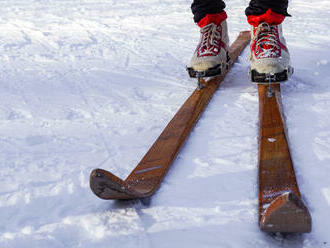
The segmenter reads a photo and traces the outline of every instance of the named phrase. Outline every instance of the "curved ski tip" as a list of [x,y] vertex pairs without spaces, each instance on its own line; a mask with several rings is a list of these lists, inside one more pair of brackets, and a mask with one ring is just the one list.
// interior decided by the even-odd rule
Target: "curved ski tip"
[[100,169],[95,169],[91,172],[90,177],[90,187],[93,193],[99,197],[99,198],[108,200],[109,199],[130,199],[134,198],[129,193],[128,188],[129,186],[122,180],[108,171]]
[[294,233],[306,233],[311,232],[311,216],[307,208],[302,201],[298,196],[292,193],[285,193],[273,200],[264,213],[261,219],[260,223],[260,227],[262,231],[269,232]]

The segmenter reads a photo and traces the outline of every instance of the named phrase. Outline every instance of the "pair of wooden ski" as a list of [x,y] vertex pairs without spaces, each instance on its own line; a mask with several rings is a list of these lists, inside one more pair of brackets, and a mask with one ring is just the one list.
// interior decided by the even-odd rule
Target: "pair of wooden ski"
[[[281,104],[280,85],[272,85],[274,93],[271,97],[267,95],[266,85],[258,85],[260,107],[259,111],[260,119],[259,152],[259,223],[262,230],[268,232],[309,232],[311,228],[311,219],[308,210],[302,202],[293,168],[281,112]],[[245,31],[240,33],[236,40],[230,47],[229,52],[231,60],[227,71],[220,76],[215,77],[203,83],[206,86],[202,89],[196,89],[182,106],[130,175],[124,181],[110,172],[102,169],[96,169],[91,172],[90,179],[90,187],[97,196],[103,199],[129,199],[144,198],[152,195],[158,188],[184,142],[216,90],[224,78],[227,72],[250,41],[250,31]]]

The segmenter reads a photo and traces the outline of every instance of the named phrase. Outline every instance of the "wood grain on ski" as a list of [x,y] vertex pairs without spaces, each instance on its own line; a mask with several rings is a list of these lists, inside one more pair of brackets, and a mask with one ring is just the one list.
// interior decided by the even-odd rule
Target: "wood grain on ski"
[[282,113],[282,109],[280,84],[276,84],[271,86],[273,93],[271,97],[267,95],[267,91],[268,85],[258,85],[259,101],[259,120],[260,124],[259,143],[259,223],[262,230],[268,232],[283,232],[287,233],[294,232],[310,232],[311,228],[311,217],[307,209],[301,200],[301,196],[296,179],[287,139],[285,124]]
[[[207,105],[212,96],[226,75],[227,70],[223,75],[211,79],[204,83],[205,87],[202,90],[196,89],[182,106],[152,146],[126,180],[124,181],[107,171],[100,169],[93,170],[90,177],[90,185],[93,192],[102,199],[127,199],[148,197],[156,191],[181,147],[194,126],[200,115]],[[240,54],[249,42],[250,36],[250,32],[246,31],[240,33],[237,39],[230,47],[229,53],[231,58],[230,67]]]

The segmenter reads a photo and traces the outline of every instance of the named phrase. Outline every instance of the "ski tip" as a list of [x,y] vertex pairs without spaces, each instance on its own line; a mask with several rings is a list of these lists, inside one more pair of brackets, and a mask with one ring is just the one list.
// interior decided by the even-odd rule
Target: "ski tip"
[[285,193],[273,200],[267,208],[262,217],[260,221],[260,227],[262,231],[269,232],[292,233],[306,233],[311,232],[311,216],[307,208],[302,201],[298,196],[292,193]]
[[101,169],[95,169],[91,172],[90,177],[90,187],[93,193],[100,198],[103,199],[107,200],[112,199],[130,199],[135,198],[131,196],[129,189],[129,185],[119,178],[111,173],[105,170]]

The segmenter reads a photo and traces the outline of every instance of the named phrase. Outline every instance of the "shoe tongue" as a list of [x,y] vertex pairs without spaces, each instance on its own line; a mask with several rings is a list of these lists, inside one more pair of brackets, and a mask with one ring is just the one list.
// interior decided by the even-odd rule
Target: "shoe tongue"
[[[263,23],[262,25],[261,23],[260,31],[259,35],[262,36],[262,43],[261,41],[260,46],[264,49],[269,49],[274,48],[274,45],[272,45],[267,42],[269,38],[270,39],[274,39],[275,38],[271,36],[273,28],[269,25],[267,23]],[[271,41],[270,43],[272,43]]]
[[262,23],[260,24],[262,32],[263,31],[270,31],[271,30],[271,26],[268,24],[264,22],[265,23]]
[[274,48],[274,46],[267,44],[263,44],[260,46],[264,49],[268,50]]
[[211,46],[212,48],[211,42],[210,44],[211,40],[211,33],[212,31],[210,30],[214,28],[214,24],[213,23],[208,25],[204,26],[201,30],[202,35],[203,33],[203,40],[205,40],[206,41],[201,48],[203,50],[205,49],[206,50],[210,48]]
[[261,48],[262,46],[262,48],[267,50],[272,49],[274,49],[274,45],[271,45],[271,44],[267,42],[267,37],[265,37],[265,38],[260,45]]

